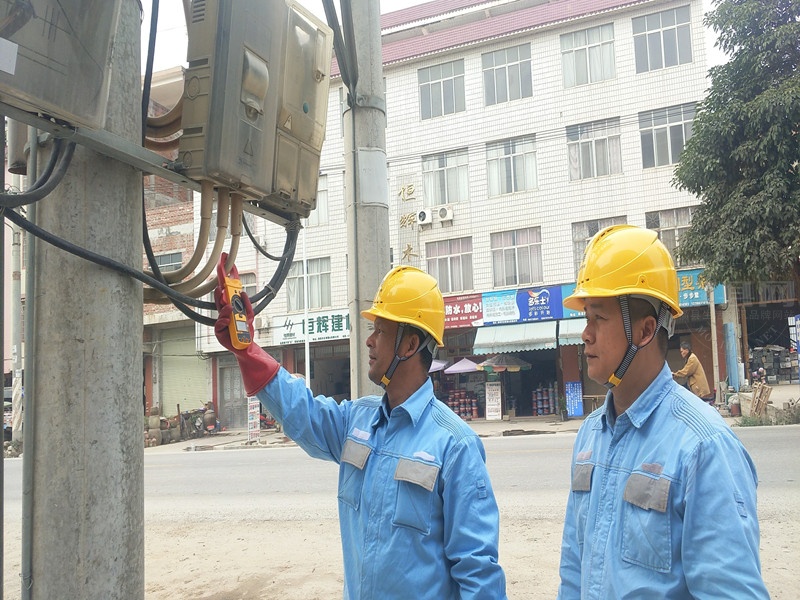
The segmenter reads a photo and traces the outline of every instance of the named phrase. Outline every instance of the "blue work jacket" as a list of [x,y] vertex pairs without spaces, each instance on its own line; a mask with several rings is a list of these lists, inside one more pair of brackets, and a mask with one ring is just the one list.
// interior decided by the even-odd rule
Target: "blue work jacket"
[[498,563],[499,513],[485,464],[483,444],[471,428],[434,396],[430,378],[408,399],[389,413],[385,398],[370,396],[340,403],[322,396],[313,397],[304,382],[281,369],[275,378],[256,395],[281,425],[285,433],[311,456],[339,463],[338,506],[344,561],[344,598],[353,600],[400,599],[488,599],[506,599],[504,572]]
[[612,393],[607,394],[606,403],[583,421],[573,449],[572,480],[562,541],[559,599],[727,599],[741,600],[770,598],[760,573],[759,530],[756,508],[757,471],[746,450],[716,410],[674,382],[666,363],[659,375],[627,411],[613,420]]

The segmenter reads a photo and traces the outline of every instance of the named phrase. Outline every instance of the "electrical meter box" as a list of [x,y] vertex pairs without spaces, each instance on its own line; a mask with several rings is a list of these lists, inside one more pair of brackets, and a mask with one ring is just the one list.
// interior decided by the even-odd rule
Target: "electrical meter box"
[[297,216],[306,217],[315,208],[320,154],[325,133],[332,49],[332,30],[300,5],[279,0],[193,0],[191,8],[188,42],[188,67],[185,78],[179,158],[187,177],[198,180],[205,179],[240,192],[256,208],[279,217],[278,222]]
[[109,92],[110,58],[122,0],[0,0],[0,101],[26,111],[40,113],[80,126],[95,130],[104,129]]

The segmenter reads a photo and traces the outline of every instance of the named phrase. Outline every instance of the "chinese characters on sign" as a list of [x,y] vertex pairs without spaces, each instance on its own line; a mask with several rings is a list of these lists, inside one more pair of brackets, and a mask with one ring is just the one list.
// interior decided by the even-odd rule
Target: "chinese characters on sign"
[[[402,202],[414,201],[416,199],[414,194],[415,192],[415,188],[413,184],[408,184],[401,187],[400,191],[397,193]],[[405,228],[410,227],[416,224],[416,211],[400,214],[400,223],[399,221],[400,228]]]
[[278,317],[273,321],[276,325],[273,329],[273,345],[279,345],[305,343],[307,335],[310,342],[350,338],[350,319],[348,310],[321,313],[315,313],[304,320],[303,315],[288,315],[282,318]]
[[473,326],[474,322],[479,321],[483,318],[483,311],[481,294],[470,294],[444,298],[445,304],[445,327],[449,328],[468,327]]

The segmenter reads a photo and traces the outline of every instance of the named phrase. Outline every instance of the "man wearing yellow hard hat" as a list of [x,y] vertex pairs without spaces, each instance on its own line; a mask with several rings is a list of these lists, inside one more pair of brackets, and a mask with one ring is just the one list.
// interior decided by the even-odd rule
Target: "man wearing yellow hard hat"
[[[216,292],[219,316],[215,329],[218,340],[237,357],[248,396],[256,396],[283,427],[284,432],[310,455],[339,463],[338,505],[344,560],[344,597],[353,600],[432,598],[439,600],[506,599],[504,572],[498,563],[499,513],[487,471],[483,445],[472,429],[435,397],[428,371],[436,348],[442,346],[444,327],[444,301],[435,279],[416,268],[403,266],[391,270],[384,278],[371,306],[361,314],[375,324],[368,341],[370,380],[384,388],[385,394],[340,402],[320,396],[313,397],[303,381],[293,377],[255,343],[242,350],[233,349],[228,331],[232,310],[219,287]],[[251,336],[253,312],[248,299],[243,295]]]
[[562,600],[585,598],[649,598],[672,599],[701,598],[769,598],[760,573],[759,530],[756,508],[757,473],[749,455],[716,410],[674,381],[666,359],[668,340],[674,330],[674,320],[680,316],[677,273],[670,255],[655,231],[620,224],[600,231],[588,244],[573,293],[563,301],[566,307],[586,312],[586,324],[582,337],[589,378],[608,387],[605,403],[585,419],[574,442],[571,483],[563,534],[558,597]]

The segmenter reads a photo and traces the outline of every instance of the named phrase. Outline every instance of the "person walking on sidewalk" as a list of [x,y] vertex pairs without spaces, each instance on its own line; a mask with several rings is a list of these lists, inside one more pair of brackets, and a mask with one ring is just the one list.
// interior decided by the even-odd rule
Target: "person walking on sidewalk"
[[713,406],[715,402],[715,396],[710,390],[703,367],[696,355],[692,351],[691,344],[687,341],[680,342],[680,352],[685,361],[684,366],[679,370],[672,373],[673,378],[680,379],[686,378],[688,389],[703,400]]
[[563,531],[558,599],[660,598],[665,599],[710,598],[769,599],[761,574],[756,496],[757,471],[745,448],[717,412],[674,381],[666,361],[667,341],[681,312],[678,301],[678,280],[672,258],[655,231],[621,224],[599,231],[587,246],[574,292],[562,302],[570,309],[585,311],[586,325],[582,334],[588,376],[608,389],[604,405],[585,418],[575,439],[571,470],[571,486]]
[[[441,347],[444,328],[444,303],[436,279],[417,269],[405,265],[391,270],[384,278],[370,308],[361,315],[375,324],[367,342],[370,380],[384,388],[384,394],[337,403],[335,399],[312,395],[303,381],[292,376],[258,345],[251,343],[246,350],[233,349],[228,331],[232,311],[219,287],[215,293],[219,315],[215,329],[218,340],[237,357],[247,395],[256,397],[283,427],[285,433],[311,456],[339,463],[338,507],[344,559],[344,597],[355,600],[424,598],[505,600],[506,594],[505,575],[498,561],[499,512],[487,471],[483,444],[471,428],[435,397],[428,373],[436,347]],[[253,313],[249,300],[243,294],[251,336]]]

